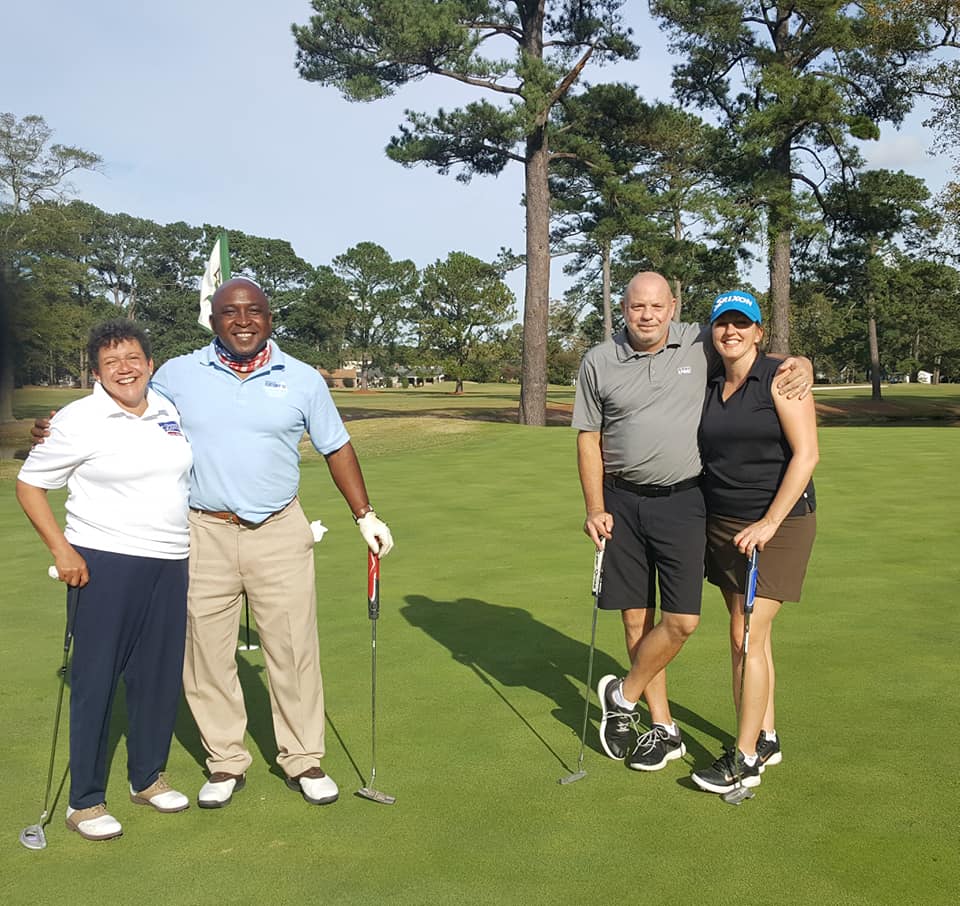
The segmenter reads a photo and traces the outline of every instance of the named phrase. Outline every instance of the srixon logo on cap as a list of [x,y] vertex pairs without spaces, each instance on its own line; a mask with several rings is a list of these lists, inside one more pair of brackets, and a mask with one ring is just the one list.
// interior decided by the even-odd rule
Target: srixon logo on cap
[[756,307],[756,301],[751,297],[742,293],[728,293],[720,296],[715,300],[713,308],[715,311],[722,305],[732,302],[737,302],[751,308]]

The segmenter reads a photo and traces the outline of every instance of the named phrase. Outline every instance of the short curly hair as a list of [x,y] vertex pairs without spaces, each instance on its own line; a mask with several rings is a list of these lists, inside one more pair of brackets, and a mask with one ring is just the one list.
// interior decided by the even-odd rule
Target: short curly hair
[[152,359],[152,347],[148,334],[137,322],[127,319],[119,318],[109,320],[96,325],[90,331],[87,348],[88,360],[92,369],[97,369],[99,361],[99,352],[103,349],[113,347],[123,341],[132,340],[138,341],[147,360]]

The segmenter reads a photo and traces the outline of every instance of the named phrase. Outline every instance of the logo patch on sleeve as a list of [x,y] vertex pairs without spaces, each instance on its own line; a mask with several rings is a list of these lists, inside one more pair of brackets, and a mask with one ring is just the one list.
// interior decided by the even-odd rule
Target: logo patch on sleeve
[[183,435],[181,429],[178,423],[174,421],[166,421],[157,423],[169,436],[182,437]]

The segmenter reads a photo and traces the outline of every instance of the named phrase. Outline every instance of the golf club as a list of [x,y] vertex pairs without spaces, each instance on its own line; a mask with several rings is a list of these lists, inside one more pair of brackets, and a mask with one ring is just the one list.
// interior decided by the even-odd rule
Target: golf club
[[734,763],[737,768],[736,787],[721,796],[725,803],[738,805],[747,799],[753,798],[754,794],[751,789],[742,785],[742,775],[739,768],[738,751],[738,745],[740,722],[743,707],[742,703],[744,687],[745,666],[748,654],[750,619],[754,608],[758,570],[758,551],[756,546],[750,554],[744,603],[744,625],[740,672],[740,680],[739,703],[737,711],[737,737],[734,742]]
[[583,768],[583,761],[588,720],[589,706],[592,683],[592,673],[595,647],[599,599],[602,582],[602,565],[605,546],[601,540],[601,547],[596,549],[592,585],[592,592],[594,599],[591,636],[585,694],[583,723],[577,767],[576,771],[559,779],[559,784],[566,785],[579,781],[586,776],[586,772]]
[[250,618],[249,601],[245,591],[243,594],[245,613],[245,643],[239,644],[239,650],[247,651],[259,649],[259,645],[251,644],[250,639]]
[[[72,641],[80,587],[67,587],[67,611],[62,663],[58,672],[60,677],[47,779],[42,810],[38,823],[24,828],[20,833],[19,838],[22,845],[31,850],[44,850],[47,844],[45,836],[44,827],[49,820],[50,799],[56,751],[69,654]],[[69,769],[69,759],[64,771],[64,780]],[[48,574],[54,577],[55,567],[51,567]]]
[[380,570],[379,557],[368,550],[368,615],[371,622],[371,654],[372,663],[371,680],[372,696],[371,771],[369,784],[357,792],[358,796],[383,804],[393,805],[397,798],[377,790],[374,785],[376,776],[376,720],[377,634],[377,623],[380,605],[379,600]]

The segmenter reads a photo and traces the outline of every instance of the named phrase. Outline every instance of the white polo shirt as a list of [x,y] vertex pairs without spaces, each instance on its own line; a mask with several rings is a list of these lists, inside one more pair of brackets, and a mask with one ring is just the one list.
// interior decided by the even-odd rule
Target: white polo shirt
[[39,488],[52,489],[67,486],[65,537],[71,544],[109,552],[163,559],[182,559],[189,553],[188,502],[192,451],[181,429],[179,414],[173,404],[152,389],[147,392],[147,410],[139,417],[122,409],[97,382],[91,395],[63,407],[50,422],[50,436],[32,450],[18,476],[21,481]]

